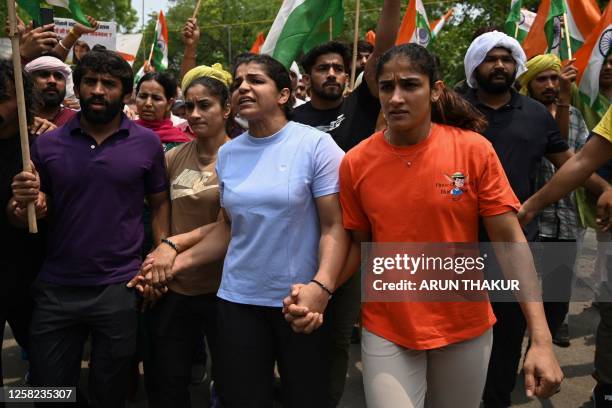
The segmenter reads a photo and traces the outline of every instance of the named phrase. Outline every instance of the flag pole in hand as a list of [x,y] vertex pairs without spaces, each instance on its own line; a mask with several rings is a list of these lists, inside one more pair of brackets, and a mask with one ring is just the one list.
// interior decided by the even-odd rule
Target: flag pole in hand
[[198,0],[193,13],[192,18],[196,18],[199,12],[199,9],[201,4],[201,0]]
[[350,87],[351,91],[353,90],[355,83],[357,55],[358,47],[357,47],[359,36],[359,29],[360,7],[360,0],[356,0],[356,5],[355,26],[354,37],[353,50],[352,63],[350,83]]
[[[19,128],[23,169],[25,171],[32,171],[30,160],[29,137],[26,112],[21,59],[19,45],[19,33],[17,27],[16,9],[14,0],[7,0],[7,8],[10,27],[9,32],[9,36],[11,40],[13,65],[18,113]],[[28,228],[30,233],[38,233],[37,226],[35,208],[34,202],[30,202],[27,207]]]
[[571,40],[569,32],[568,23],[567,13],[563,13],[564,32],[565,36],[568,54],[568,59],[571,60],[572,58]]

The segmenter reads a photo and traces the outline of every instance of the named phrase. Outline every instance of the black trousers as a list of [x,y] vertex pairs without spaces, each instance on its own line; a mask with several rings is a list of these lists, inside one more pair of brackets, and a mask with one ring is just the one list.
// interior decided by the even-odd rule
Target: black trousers
[[517,371],[521,356],[523,338],[526,327],[526,322],[519,304],[515,302],[493,302],[492,307],[498,322],[493,326],[493,343],[483,398],[485,408],[508,408],[511,404],[511,395],[516,383]]
[[359,319],[361,304],[361,281],[359,270],[341,286],[335,292],[327,307],[325,314],[327,321],[329,333],[329,354],[330,362],[328,390],[329,394],[327,408],[335,408],[339,403],[343,394],[347,375],[352,332],[355,324]]
[[293,332],[290,326],[284,319],[281,308],[246,305],[219,300],[218,309],[218,343],[219,351],[217,361],[218,391],[222,404],[225,408],[269,408],[273,406],[273,379],[275,362],[277,362],[282,385],[283,408],[306,408],[323,407],[327,406],[328,362],[327,354],[328,346],[327,329],[325,324],[311,334],[298,334]]
[[[2,344],[4,332],[5,324],[10,326],[14,338],[18,345],[27,351],[29,350],[29,329],[32,311],[32,302],[29,293],[29,287],[25,286],[20,288],[11,288],[15,290],[0,290],[0,344]],[[1,351],[0,353],[0,386],[3,384]]]
[[[505,408],[511,406],[511,394],[516,384],[517,374],[521,357],[523,339],[526,328],[526,322],[518,302],[495,302],[491,304],[498,322],[493,326],[493,345],[487,375],[487,379],[483,396],[483,400],[485,408]],[[568,311],[571,294],[572,269],[576,256],[576,247],[575,242],[565,241],[562,247],[547,244],[554,241],[543,240],[535,256],[542,275],[543,298],[560,301],[543,302],[549,329],[553,335],[561,325]],[[502,279],[503,275],[497,264],[493,260],[490,273]],[[557,239],[553,242],[562,242]]]
[[213,380],[216,376],[217,314],[217,299],[216,294],[210,294],[194,296],[188,296],[170,291],[152,308],[152,331],[155,389],[153,393],[157,406],[162,407],[191,407],[191,400],[189,390],[191,379],[191,369],[198,343],[200,343],[203,330],[211,352],[213,373]]
[[[137,297],[134,290],[126,288],[125,282],[103,286],[85,287],[68,287],[37,281],[32,288],[34,307],[31,328],[31,338],[30,361],[32,386],[78,386],[84,343],[90,334],[92,341],[91,359],[89,369],[89,403],[92,408],[106,408],[123,407],[125,403],[130,363],[136,347],[137,329]],[[76,404],[64,404],[73,408]]]
[[[571,298],[571,293],[573,273],[573,268],[577,254],[577,246],[575,240],[561,240],[541,237],[542,247],[542,286],[544,302],[544,308],[549,329],[553,337],[562,324],[569,310],[569,302]],[[554,243],[560,243],[556,246]]]

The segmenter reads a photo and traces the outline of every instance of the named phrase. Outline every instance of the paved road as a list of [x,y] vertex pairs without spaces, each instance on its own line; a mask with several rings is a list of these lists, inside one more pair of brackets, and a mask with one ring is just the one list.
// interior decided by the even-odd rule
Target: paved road
[[[561,392],[548,401],[529,400],[524,396],[522,378],[518,382],[513,396],[514,406],[524,408],[591,408],[590,393],[595,383],[591,376],[594,351],[594,335],[599,319],[597,311],[587,302],[579,302],[570,304],[570,333],[572,345],[568,348],[554,348],[566,377]],[[344,408],[365,408],[363,389],[361,381],[361,366],[359,345],[352,345],[350,366],[345,394],[340,406]],[[23,385],[23,376],[27,366],[21,359],[20,351],[7,328],[5,332],[5,340],[2,345],[5,385]],[[593,269],[595,243],[593,234],[587,234],[585,248],[579,260],[579,275],[584,275]],[[191,387],[193,406],[204,408],[208,408],[208,388],[206,384]],[[145,408],[147,405],[141,378],[141,385],[135,401],[127,405],[132,408]],[[82,383],[86,384],[87,368],[84,362],[82,374]],[[9,404],[8,407],[22,408],[29,407],[29,404]]]

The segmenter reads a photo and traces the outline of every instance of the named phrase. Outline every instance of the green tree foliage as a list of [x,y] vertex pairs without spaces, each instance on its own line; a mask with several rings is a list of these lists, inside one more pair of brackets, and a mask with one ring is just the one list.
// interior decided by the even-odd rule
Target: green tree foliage
[[[136,10],[132,9],[130,0],[105,0],[85,1],[81,0],[80,4],[83,11],[86,15],[90,15],[100,21],[114,21],[119,25],[118,29],[122,31],[129,31],[135,27],[138,19]],[[7,5],[6,0],[0,0],[0,20],[4,25],[7,15]],[[62,8],[54,7],[54,13],[56,17],[70,17],[69,11]],[[19,14],[24,21],[28,21],[32,19],[20,9]],[[2,30],[1,36],[6,36],[6,33]]]
[[[232,59],[239,53],[249,50],[259,31],[267,33],[282,2],[281,0],[202,0],[198,21],[202,33],[198,48],[197,59],[198,64],[211,64],[219,61],[227,68],[230,64],[230,54]],[[482,0],[442,1],[423,0],[430,21],[436,20],[450,8],[455,6],[456,13],[450,23],[446,25],[438,37],[430,44],[430,50],[440,57],[444,79],[450,86],[463,79],[463,57],[475,32],[480,28],[488,26],[497,26],[502,27],[510,8],[510,0]],[[183,56],[183,46],[181,40],[181,29],[184,22],[192,15],[196,0],[178,0],[175,6],[170,9],[167,14],[170,42],[169,52],[170,70],[177,73]],[[361,0],[361,8],[359,30],[361,38],[369,30],[375,29],[383,0]],[[352,42],[354,30],[355,8],[356,0],[344,0],[345,16],[343,35],[336,40]],[[143,44],[146,51],[141,48],[135,67],[139,68],[149,52],[155,24],[156,15],[151,15],[146,28]],[[536,12],[539,4],[539,0],[523,0],[524,7]],[[607,5],[607,0],[598,0],[601,10]],[[402,16],[408,0],[402,7]]]
[[[259,31],[267,33],[283,0],[203,0],[198,18],[201,34],[196,60],[200,65],[221,62],[226,68],[237,54],[249,50]],[[436,20],[450,8],[455,6],[455,15],[431,44],[429,49],[440,57],[444,80],[451,85],[463,79],[463,57],[477,29],[488,26],[502,27],[510,8],[510,0],[423,0],[430,21]],[[197,0],[177,0],[166,14],[169,31],[169,69],[177,74],[183,57],[183,45],[181,41],[181,30],[187,18],[191,17]],[[123,31],[138,29],[136,11],[131,8],[129,0],[80,1],[84,11],[100,20],[117,21]],[[359,31],[362,38],[366,31],[375,29],[383,0],[361,0],[361,7]],[[149,53],[157,15],[153,12],[148,18],[143,40],[135,66],[138,70]],[[344,29],[340,41],[353,42],[356,0],[344,0],[345,12]],[[536,12],[540,0],[523,0],[524,7]],[[4,19],[6,15],[6,0],[0,0],[0,18]],[[607,5],[609,0],[597,0],[602,11]],[[56,8],[57,16],[64,16],[64,11]],[[402,15],[409,0],[403,0]]]

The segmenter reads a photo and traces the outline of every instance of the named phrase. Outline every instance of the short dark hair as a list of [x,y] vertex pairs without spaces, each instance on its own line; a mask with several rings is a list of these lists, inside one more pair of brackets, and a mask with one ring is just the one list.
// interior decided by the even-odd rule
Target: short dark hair
[[365,52],[373,53],[374,49],[374,46],[370,43],[366,41],[362,40],[358,40],[357,47],[357,49],[358,53]]
[[[236,79],[236,72],[238,67],[245,64],[254,63],[261,65],[266,75],[272,79],[276,86],[278,91],[285,89],[285,88],[291,90],[291,80],[287,68],[277,60],[268,55],[264,54],[243,53],[237,56],[234,65],[232,72],[232,77]],[[286,117],[290,118],[292,113],[293,99],[292,93],[287,102],[282,106]],[[235,90],[232,86],[232,92]]]
[[342,57],[345,71],[348,69],[351,54],[348,48],[345,44],[335,41],[331,41],[313,48],[301,59],[301,63],[306,73],[310,75],[311,71],[315,64],[317,59],[322,55],[331,53],[338,54]]
[[[14,71],[13,64],[11,60],[0,59],[0,103],[10,99],[14,96],[16,97]],[[29,74],[23,71],[22,71],[27,120],[28,124],[32,123],[36,110],[40,105],[40,99],[38,91],[36,90]]]
[[190,88],[196,85],[200,85],[206,88],[210,93],[218,98],[221,105],[224,109],[229,100],[229,91],[227,87],[224,83],[217,79],[212,77],[204,76],[195,79],[187,85],[183,93],[185,98]]
[[73,73],[74,85],[78,89],[84,75],[89,72],[98,73],[105,73],[118,78],[122,84],[122,92],[124,96],[132,93],[134,77],[132,69],[128,63],[116,52],[107,50],[92,50],[84,55],[82,59],[77,65]]
[[177,97],[177,88],[178,84],[177,81],[172,74],[165,72],[149,72],[142,77],[139,81],[136,88],[136,93],[138,93],[143,82],[150,81],[154,81],[161,85],[164,90],[164,94],[167,100]]

